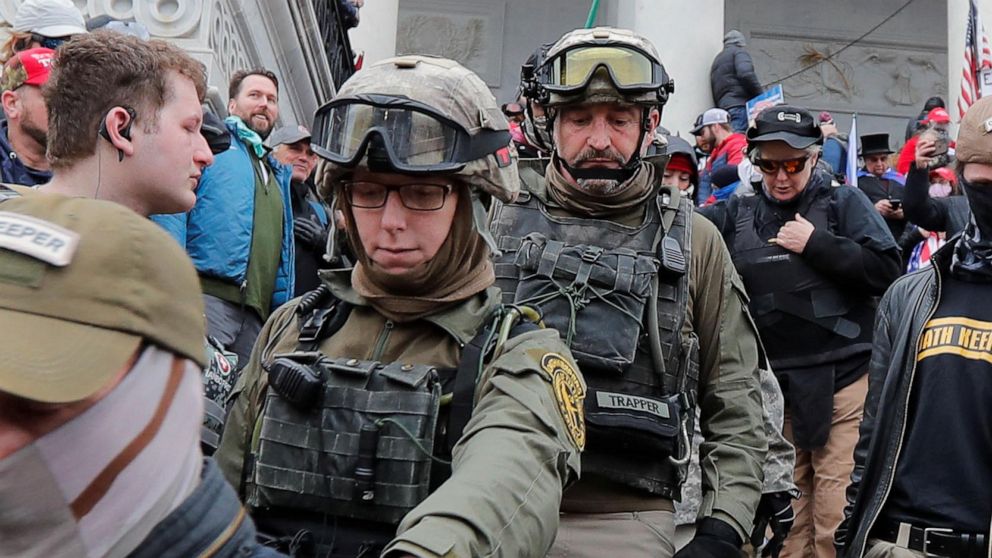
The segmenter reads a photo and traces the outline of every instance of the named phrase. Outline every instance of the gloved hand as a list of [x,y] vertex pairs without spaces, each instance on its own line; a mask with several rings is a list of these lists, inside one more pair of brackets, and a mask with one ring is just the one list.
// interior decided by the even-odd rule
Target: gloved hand
[[294,235],[297,241],[314,250],[318,250],[322,253],[326,244],[327,238],[327,228],[314,218],[309,218],[305,219],[294,219]]
[[675,554],[673,558],[724,558],[740,556],[742,542],[734,529],[726,523],[715,518],[707,517],[698,522],[695,536],[688,544]]
[[762,494],[756,513],[755,528],[751,536],[752,544],[757,548],[763,540],[766,527],[770,526],[773,535],[762,551],[762,557],[768,557],[777,558],[795,521],[795,515],[792,506],[793,494],[789,491]]

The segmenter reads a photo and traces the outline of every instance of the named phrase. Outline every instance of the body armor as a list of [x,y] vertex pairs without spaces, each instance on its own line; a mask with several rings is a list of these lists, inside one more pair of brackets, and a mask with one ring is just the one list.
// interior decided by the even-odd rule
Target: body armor
[[[841,288],[804,261],[802,256],[768,243],[767,239],[777,234],[777,230],[763,230],[761,196],[743,197],[738,211],[732,256],[734,263],[750,293],[749,308],[759,330],[773,369],[782,370],[828,363],[871,350],[874,315],[874,308],[867,297]],[[831,190],[824,189],[813,197],[807,210],[801,213],[819,230],[832,231],[836,229],[830,216]],[[772,227],[776,222],[768,221],[767,227]]]
[[588,444],[583,456],[583,470],[657,495],[677,499],[692,428],[698,372],[698,343],[694,334],[682,335],[687,306],[691,208],[679,195],[663,190],[654,203],[647,204],[645,218],[637,228],[604,220],[553,216],[547,209],[555,206],[544,196],[544,181],[538,171],[520,168],[526,191],[515,204],[494,204],[491,226],[503,255],[495,260],[495,273],[506,303],[525,304],[538,308],[547,326],[557,328],[578,362],[588,386],[585,404]]

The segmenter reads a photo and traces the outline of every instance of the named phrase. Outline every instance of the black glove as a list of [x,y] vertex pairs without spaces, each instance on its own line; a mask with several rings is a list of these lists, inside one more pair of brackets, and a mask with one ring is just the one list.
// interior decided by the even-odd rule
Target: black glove
[[731,558],[740,556],[742,542],[734,529],[726,523],[715,518],[707,517],[698,522],[695,536],[688,544],[675,554],[673,558]]
[[795,521],[795,515],[792,507],[793,493],[788,491],[763,494],[757,509],[755,523],[755,528],[751,536],[752,545],[756,548],[760,546],[765,534],[765,528],[770,526],[772,531],[772,537],[762,551],[762,557],[768,557],[777,558]]
[[294,235],[299,242],[312,249],[323,252],[327,239],[327,228],[318,221],[312,218],[306,219],[294,219]]

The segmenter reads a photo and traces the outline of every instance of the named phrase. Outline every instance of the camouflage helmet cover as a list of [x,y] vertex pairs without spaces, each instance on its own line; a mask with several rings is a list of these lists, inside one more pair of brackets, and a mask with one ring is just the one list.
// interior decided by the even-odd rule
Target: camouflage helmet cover
[[[606,71],[600,67],[592,76],[587,87],[579,93],[569,94],[550,92],[548,107],[560,105],[605,102],[641,104],[655,106],[663,104],[672,87],[666,83],[660,90],[635,93],[624,93],[617,90]],[[647,54],[657,63],[661,65],[660,57],[653,43],[645,37],[627,29],[608,27],[596,27],[588,29],[577,29],[564,34],[547,52],[544,61],[553,60],[558,54],[581,45],[606,45],[611,44],[628,45]],[[664,97],[659,101],[659,94]]]
[[[338,98],[364,94],[374,94],[402,97],[428,105],[442,115],[460,124],[472,135],[483,129],[500,131],[509,130],[509,123],[487,85],[474,73],[455,61],[439,57],[420,55],[407,55],[384,60],[363,69],[355,74],[343,84],[338,93]],[[501,166],[495,155],[491,154],[467,163],[464,168],[453,175],[460,177],[470,186],[480,189],[503,201],[511,202],[521,190],[516,165],[517,154],[513,146],[508,144],[512,164]],[[327,161],[322,161],[318,180],[321,196],[330,199],[335,184],[341,176],[353,170]],[[368,162],[364,159],[358,164],[364,168]]]

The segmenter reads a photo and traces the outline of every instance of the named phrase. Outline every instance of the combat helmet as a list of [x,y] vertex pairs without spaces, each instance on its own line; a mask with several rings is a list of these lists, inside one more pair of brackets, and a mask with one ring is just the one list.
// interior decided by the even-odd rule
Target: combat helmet
[[325,161],[321,174],[321,194],[329,199],[333,187],[340,177],[360,167],[379,172],[394,172],[413,175],[442,174],[458,176],[468,185],[507,202],[514,201],[520,189],[508,122],[488,87],[476,74],[452,60],[433,56],[409,55],[383,60],[355,74],[343,84],[335,98],[318,109],[315,115],[312,148]]
[[[534,71],[533,86],[537,101],[542,104],[547,112],[547,135],[553,139],[552,131],[560,106],[594,103],[620,103],[641,106],[640,136],[636,145],[642,145],[645,136],[651,129],[650,115],[652,110],[661,111],[674,89],[674,83],[663,67],[656,49],[649,40],[629,30],[606,27],[598,27],[590,29],[578,29],[567,33],[549,48],[541,65]],[[575,168],[556,157],[557,163],[564,167],[575,179],[607,179],[624,181],[632,176],[641,163],[641,154],[636,149],[621,169],[588,168]]]
[[322,197],[331,201],[342,177],[360,167],[376,172],[392,172],[411,175],[455,175],[470,188],[475,227],[495,255],[499,252],[488,228],[485,209],[479,197],[481,191],[507,203],[515,200],[520,190],[516,151],[512,144],[508,123],[491,91],[476,74],[454,61],[435,56],[409,55],[383,60],[356,73],[342,85],[336,97],[319,108],[315,115],[312,142],[313,151],[324,160],[318,172],[318,186]]

